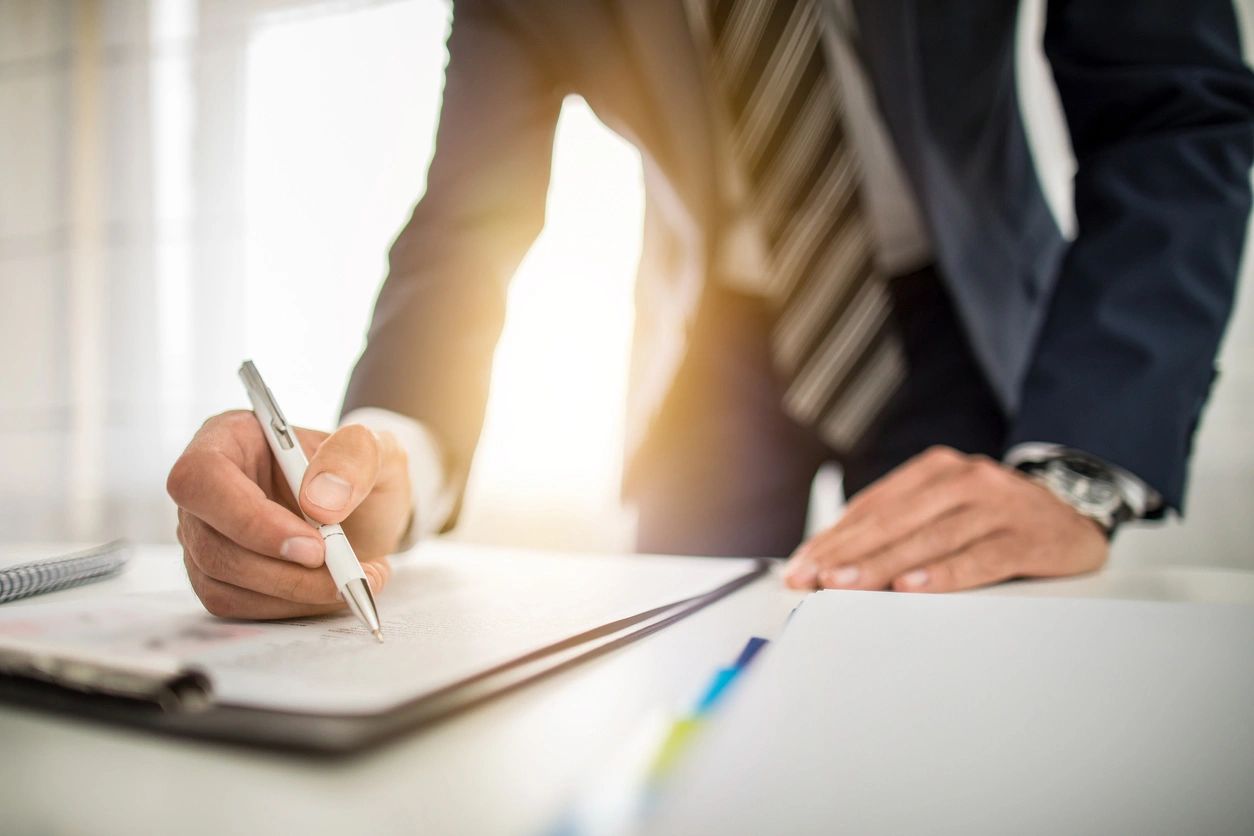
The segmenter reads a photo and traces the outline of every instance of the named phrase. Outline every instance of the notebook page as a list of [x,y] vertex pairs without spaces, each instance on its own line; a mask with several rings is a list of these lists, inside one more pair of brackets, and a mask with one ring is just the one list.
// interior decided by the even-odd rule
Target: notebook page
[[1222,604],[827,591],[811,594],[711,720],[654,800],[643,834],[877,833],[996,834],[1118,833],[1122,834],[1247,833],[1254,818],[1254,655],[1254,608]]
[[0,571],[29,562],[64,558],[102,547],[99,542],[55,543],[23,543],[0,543]]
[[322,714],[368,714],[385,710],[547,645],[613,621],[709,592],[754,570],[752,560],[695,558],[590,556],[438,545],[422,547],[397,560],[393,580],[378,601],[386,642],[379,645],[352,616],[261,623],[224,621],[207,615],[182,594],[148,595],[28,606],[0,614],[0,642],[25,641],[94,648],[102,653],[175,657],[206,672],[212,680],[215,700],[223,704]]

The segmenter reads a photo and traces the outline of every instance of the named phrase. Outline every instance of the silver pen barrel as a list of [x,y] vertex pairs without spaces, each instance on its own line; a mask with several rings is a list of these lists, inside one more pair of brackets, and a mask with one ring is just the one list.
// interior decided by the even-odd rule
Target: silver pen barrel
[[352,611],[365,625],[379,642],[383,643],[383,636],[375,602],[367,582],[358,578],[349,581],[342,590],[345,600]]

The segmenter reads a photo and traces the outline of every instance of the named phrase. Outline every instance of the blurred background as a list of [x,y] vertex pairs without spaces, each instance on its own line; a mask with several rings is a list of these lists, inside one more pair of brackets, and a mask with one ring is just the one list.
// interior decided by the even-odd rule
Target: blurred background
[[[123,535],[145,541],[173,542],[174,508],[164,494],[165,473],[204,417],[246,404],[234,371],[245,356],[255,359],[293,420],[309,426],[331,427],[385,270],[386,250],[423,190],[441,97],[450,6],[439,0],[0,0],[0,541],[92,541]],[[639,155],[600,123],[581,100],[570,99],[559,123],[547,227],[515,277],[485,427],[457,537],[475,541],[596,550],[629,549],[633,520],[618,498],[632,292],[643,205]],[[1254,295],[1245,287],[1223,351],[1222,372],[1197,442],[1187,519],[1120,535],[1114,561],[1124,565],[1216,565],[1254,568]],[[1037,161],[1059,221],[1070,230],[1070,155],[1039,42],[1042,4],[1034,0],[1021,8],[1020,91]],[[811,525],[829,523],[839,504],[838,473],[824,472],[817,481]],[[1247,47],[1253,42],[1254,0],[1239,0]]]

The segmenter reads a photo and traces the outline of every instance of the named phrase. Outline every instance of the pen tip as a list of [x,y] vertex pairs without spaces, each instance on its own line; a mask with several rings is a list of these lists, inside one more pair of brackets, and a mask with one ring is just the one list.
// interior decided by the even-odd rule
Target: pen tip
[[378,643],[382,644],[384,642],[384,638],[381,629],[377,629],[372,632],[373,636],[377,639]]

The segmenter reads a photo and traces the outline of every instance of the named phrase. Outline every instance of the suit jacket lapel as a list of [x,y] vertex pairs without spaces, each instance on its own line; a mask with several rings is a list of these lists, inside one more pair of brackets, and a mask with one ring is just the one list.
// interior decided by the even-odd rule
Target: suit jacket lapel
[[887,128],[894,141],[899,156],[908,174],[917,184],[921,175],[919,161],[922,151],[914,141],[918,129],[925,117],[918,94],[918,56],[915,47],[918,8],[913,0],[851,0],[858,26],[860,55]]
[[705,91],[704,69],[689,27],[683,0],[609,0],[615,8],[629,55],[635,57],[634,70],[639,77],[645,99],[641,104],[643,124],[640,128],[646,149],[663,170],[700,229],[709,230],[717,200],[710,104]]

